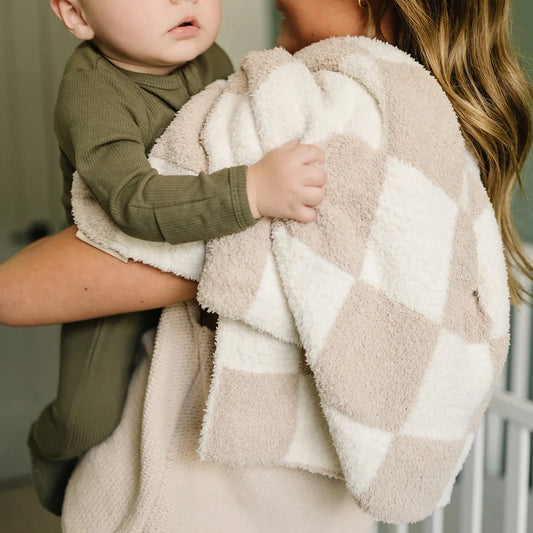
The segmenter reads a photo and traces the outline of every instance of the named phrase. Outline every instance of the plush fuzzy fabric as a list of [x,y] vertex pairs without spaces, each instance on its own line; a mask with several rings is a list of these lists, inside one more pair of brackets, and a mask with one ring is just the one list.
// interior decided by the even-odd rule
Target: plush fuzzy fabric
[[[163,172],[209,170],[254,162],[267,151],[293,138],[321,146],[326,151],[327,195],[313,224],[263,220],[244,232],[204,244],[175,247],[145,243],[120,234],[105,217],[78,180],[73,191],[76,220],[82,231],[98,244],[166,270],[199,280],[199,304],[220,315],[212,373],[199,445],[200,459],[229,466],[283,466],[343,480],[358,504],[375,518],[393,523],[421,520],[436,508],[445,505],[506,358],[508,344],[509,304],[505,264],[499,231],[476,164],[464,143],[454,111],[436,80],[412,58],[388,44],[364,38],[337,38],[316,43],[292,56],[281,49],[250,53],[241,68],[227,83],[217,82],[185,106],[151,153],[152,163]],[[153,360],[173,358],[184,348],[165,339],[166,353],[156,347]],[[153,394],[154,387],[146,391],[145,408],[165,399]],[[147,427],[142,442],[148,443],[154,429]]]

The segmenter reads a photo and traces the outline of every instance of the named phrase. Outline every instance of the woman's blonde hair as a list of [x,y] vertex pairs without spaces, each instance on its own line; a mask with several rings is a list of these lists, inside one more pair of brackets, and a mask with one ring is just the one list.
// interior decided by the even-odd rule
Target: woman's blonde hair
[[514,53],[510,39],[510,0],[375,0],[368,2],[369,17],[368,36],[381,36],[379,21],[389,6],[394,11],[397,20],[395,40],[397,45],[424,65],[436,78],[447,94],[455,110],[464,135],[477,157],[481,171],[482,180],[493,205],[502,236],[508,264],[511,300],[515,305],[526,298],[526,291],[517,278],[516,271],[521,271],[528,279],[533,280],[533,266],[526,254],[515,227],[511,212],[513,193],[517,185],[522,188],[520,175],[532,142],[531,104],[533,99],[532,88]]

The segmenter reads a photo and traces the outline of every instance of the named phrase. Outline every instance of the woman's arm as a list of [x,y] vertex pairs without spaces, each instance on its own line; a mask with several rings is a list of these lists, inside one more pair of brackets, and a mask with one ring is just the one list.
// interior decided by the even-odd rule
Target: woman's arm
[[42,239],[25,248],[0,266],[0,323],[12,326],[29,326],[44,325],[82,320],[121,313],[162,307],[196,297],[196,283],[133,261],[125,263],[75,238],[76,228],[73,226],[53,236]]

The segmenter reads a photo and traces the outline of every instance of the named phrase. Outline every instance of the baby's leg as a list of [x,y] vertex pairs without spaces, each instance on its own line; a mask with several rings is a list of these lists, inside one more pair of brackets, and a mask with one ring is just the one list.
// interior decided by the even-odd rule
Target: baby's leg
[[61,363],[57,398],[45,408],[31,428],[29,442],[35,488],[43,506],[55,514],[60,515],[66,485],[79,456],[108,438],[117,426],[120,420],[133,367],[136,350],[142,333],[156,324],[159,314],[157,310],[102,318],[63,325],[61,335]]

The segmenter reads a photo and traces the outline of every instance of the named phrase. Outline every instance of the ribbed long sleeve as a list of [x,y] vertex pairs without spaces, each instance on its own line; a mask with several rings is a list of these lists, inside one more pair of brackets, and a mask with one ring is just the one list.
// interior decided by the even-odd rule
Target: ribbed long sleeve
[[201,173],[197,176],[161,175],[151,167],[146,158],[147,152],[183,104],[213,79],[227,76],[232,68],[224,53],[216,46],[200,57],[167,76],[160,76],[123,71],[110,63],[86,42],[79,47],[68,63],[59,93],[55,116],[55,128],[61,151],[61,164],[65,182],[63,202],[69,208],[72,172],[76,169],[106,212],[125,233],[141,239],[179,243],[210,239],[239,231],[253,225],[255,221],[250,211],[246,191],[246,168],[241,166],[211,174]]

